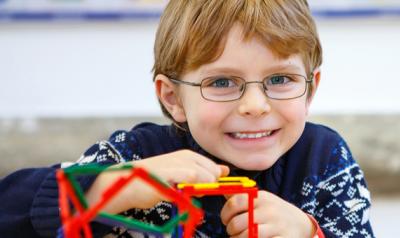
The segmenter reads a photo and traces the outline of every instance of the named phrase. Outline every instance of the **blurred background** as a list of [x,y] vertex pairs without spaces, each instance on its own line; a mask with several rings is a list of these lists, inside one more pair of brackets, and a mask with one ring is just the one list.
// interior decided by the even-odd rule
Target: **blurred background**
[[[155,95],[152,83],[153,43],[159,16],[167,0],[116,0],[112,1],[98,0],[75,1],[59,0],[0,0],[0,159],[0,177],[20,168],[43,166],[65,161],[75,161],[85,149],[98,140],[105,139],[116,129],[129,129],[138,122],[145,121],[168,123],[162,116]],[[325,124],[339,131],[349,144],[354,156],[363,168],[373,198],[372,224],[378,237],[399,237],[400,211],[400,92],[399,64],[400,46],[400,0],[310,0],[310,4],[317,23],[324,51],[324,61],[322,69],[322,80],[311,110],[310,121]]]

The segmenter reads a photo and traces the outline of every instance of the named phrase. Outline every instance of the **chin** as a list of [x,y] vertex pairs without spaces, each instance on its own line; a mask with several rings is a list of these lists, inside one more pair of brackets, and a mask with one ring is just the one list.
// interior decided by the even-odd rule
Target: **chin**
[[234,165],[238,168],[246,170],[256,171],[260,171],[268,169],[273,166],[273,164],[278,160],[276,159],[271,159],[263,157],[262,159],[246,159],[246,161],[241,161],[238,163],[234,163]]

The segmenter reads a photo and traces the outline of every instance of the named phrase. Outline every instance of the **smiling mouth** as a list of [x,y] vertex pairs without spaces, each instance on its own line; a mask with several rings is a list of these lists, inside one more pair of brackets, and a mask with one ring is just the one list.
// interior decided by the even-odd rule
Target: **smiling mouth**
[[274,134],[275,130],[270,130],[272,131],[253,132],[237,132],[229,133],[229,136],[236,139],[257,139],[272,136],[270,135]]

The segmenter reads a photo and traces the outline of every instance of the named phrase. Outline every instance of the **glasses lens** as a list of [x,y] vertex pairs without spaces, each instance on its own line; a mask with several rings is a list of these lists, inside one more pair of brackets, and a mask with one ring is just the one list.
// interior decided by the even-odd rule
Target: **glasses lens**
[[241,95],[241,91],[244,83],[243,79],[235,77],[225,76],[218,76],[216,77],[212,77],[204,79],[201,84],[201,89],[203,97],[209,100],[216,101],[229,101],[238,99]]
[[266,93],[269,98],[278,99],[289,99],[298,97],[302,96],[305,92],[306,88],[306,78],[301,75],[287,75],[280,74],[278,75],[272,75],[268,77],[264,80],[264,86],[266,89]]

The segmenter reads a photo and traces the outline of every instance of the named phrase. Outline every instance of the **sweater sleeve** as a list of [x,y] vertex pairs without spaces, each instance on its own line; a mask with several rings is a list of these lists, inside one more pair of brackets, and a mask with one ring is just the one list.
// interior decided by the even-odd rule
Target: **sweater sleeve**
[[[45,180],[53,174],[57,167],[58,166],[46,168],[25,169],[17,171],[7,176],[0,181],[0,232],[2,237],[40,237],[40,235],[36,232],[31,215],[33,215],[34,219],[41,218],[47,220],[47,218],[57,216],[58,210],[56,184],[47,183],[44,187],[43,184]],[[43,201],[46,197],[46,196],[39,198],[36,204],[33,199],[39,190],[45,190],[51,205],[41,214],[36,214],[35,207]],[[54,225],[58,226],[57,219],[50,221],[50,225]]]
[[[5,177],[0,180],[0,231],[1,237],[55,237],[61,225],[58,198],[58,185],[56,177],[56,170],[61,167],[78,166],[91,163],[95,163],[101,165],[107,165],[140,159],[140,154],[135,137],[126,131],[117,131],[106,141],[100,141],[89,147],[75,163],[65,163],[45,168],[36,168],[19,170]],[[84,192],[88,190],[97,177],[95,175],[76,177],[77,181]],[[109,231],[110,227],[94,222],[92,222],[92,228],[94,236],[97,237]]]
[[[50,167],[25,169],[14,172],[0,180],[0,231],[1,237],[55,237],[61,225],[59,214],[58,193],[58,185],[55,173],[61,166],[60,164]],[[119,153],[115,148],[115,140],[112,136],[109,141],[100,141],[89,148],[76,163],[69,163],[68,166],[78,166],[83,164],[94,163],[104,165],[125,162],[124,156]],[[81,176],[76,179],[83,191],[87,191],[96,178],[95,174],[90,176]],[[92,232],[101,234],[105,232],[105,227],[94,223]],[[63,167],[67,166],[66,162]]]
[[374,237],[369,220],[369,212],[371,204],[370,197],[370,193],[367,187],[362,170],[353,158],[345,142],[342,139],[332,151],[330,160],[322,177],[316,186],[316,204],[314,216],[318,221],[326,237]]
[[[52,167],[24,169],[12,173],[4,178],[0,182],[0,231],[1,237],[8,237],[12,238],[25,237],[55,237],[61,225],[59,214],[58,191],[58,185],[55,174],[60,165],[56,165]],[[83,190],[87,190],[95,179],[95,176],[83,176],[77,180]]]

